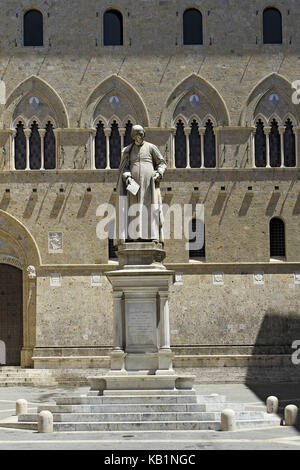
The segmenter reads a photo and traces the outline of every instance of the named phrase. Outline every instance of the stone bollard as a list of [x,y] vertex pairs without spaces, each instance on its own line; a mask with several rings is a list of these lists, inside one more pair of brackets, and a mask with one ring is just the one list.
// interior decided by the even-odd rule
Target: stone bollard
[[298,409],[296,405],[289,405],[285,407],[284,414],[285,425],[288,426],[292,426],[296,424],[298,412]]
[[18,399],[16,403],[16,416],[22,415],[23,414],[27,414],[28,407],[28,403],[27,400],[23,399]]
[[51,412],[46,410],[39,412],[38,419],[38,432],[41,433],[52,433],[53,431],[53,416]]
[[236,424],[235,413],[233,410],[229,409],[226,409],[221,412],[221,430],[224,431],[232,431],[236,430]]
[[277,413],[278,411],[278,398],[274,396],[269,396],[266,401],[267,413]]

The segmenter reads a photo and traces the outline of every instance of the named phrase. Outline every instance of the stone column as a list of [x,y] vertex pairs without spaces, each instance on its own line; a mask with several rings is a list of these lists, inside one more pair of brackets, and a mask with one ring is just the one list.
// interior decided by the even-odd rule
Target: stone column
[[94,170],[96,169],[95,160],[95,145],[96,129],[91,129],[90,134],[90,139],[91,157],[91,169]]
[[279,130],[280,138],[281,157],[281,164],[280,166],[281,168],[284,167],[284,137],[285,127],[280,126],[278,129]]
[[44,170],[44,139],[46,132],[46,130],[44,129],[40,129],[38,130],[41,140],[41,170]]
[[124,137],[126,132],[126,128],[120,128],[119,129],[118,128],[119,134],[121,138],[121,152],[124,147]]
[[184,129],[184,133],[186,137],[186,168],[190,168],[190,150],[189,137],[191,132],[191,128],[189,127],[185,127]]
[[10,142],[11,148],[11,153],[10,169],[15,170],[15,138],[17,134],[17,132],[16,130],[12,130],[11,133],[11,138]]
[[253,127],[251,131],[251,152],[252,164],[252,168],[254,168],[256,167],[255,160],[255,143],[256,127]]
[[175,142],[176,128],[172,128],[171,131],[171,152],[170,150],[171,159],[170,164],[171,168],[176,168],[175,163]]
[[299,145],[298,146],[299,131],[300,127],[296,127],[296,126],[292,129],[294,130],[295,138],[295,147],[296,163],[295,161],[296,167],[300,167],[300,155],[298,155],[298,151]]
[[114,319],[114,351],[118,351],[123,350],[123,337],[124,339],[123,331],[123,327],[122,304],[122,291],[114,291],[113,294],[113,303],[114,313],[113,311]]
[[204,157],[204,136],[206,129],[205,127],[199,127],[199,129],[198,129],[201,141],[201,164],[200,168],[205,168],[204,162],[205,164]]
[[31,133],[31,129],[25,129],[24,132],[26,139],[26,165],[25,169],[28,170],[30,169],[30,164],[29,159],[30,151],[29,140]]
[[166,291],[159,291],[160,305],[160,349],[170,349],[170,340],[169,319],[168,295],[168,292]]
[[110,165],[109,150],[109,138],[111,134],[111,128],[106,128],[105,127],[104,132],[106,139],[106,169],[110,169]]
[[270,137],[271,127],[268,126],[264,128],[264,132],[266,136],[266,168],[270,168]]

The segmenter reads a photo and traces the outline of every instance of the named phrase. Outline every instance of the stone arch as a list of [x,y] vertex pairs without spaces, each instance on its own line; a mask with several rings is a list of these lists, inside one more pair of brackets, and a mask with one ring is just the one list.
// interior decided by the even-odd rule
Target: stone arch
[[[11,126],[15,120],[15,116],[14,115],[16,111],[21,105],[25,99],[31,95],[36,95],[42,100],[45,105],[45,111],[48,117],[49,113],[55,122],[56,127],[63,128],[69,127],[69,122],[67,112],[64,103],[55,90],[43,80],[35,76],[31,76],[19,84],[8,97],[4,111],[4,122],[9,122]],[[25,114],[20,112],[19,114],[23,115]],[[39,119],[44,120],[44,117]],[[49,110],[47,113],[47,107]],[[32,114],[37,114],[36,112]]]
[[[98,105],[103,99],[113,93],[120,95],[124,99],[124,103],[130,108],[130,112],[125,112],[125,114],[133,115],[135,121],[145,127],[149,127],[149,116],[145,105],[139,93],[125,80],[114,74],[107,78],[95,88],[89,97],[81,114],[80,123],[80,127],[86,127],[84,126],[92,127],[94,123],[95,114]],[[117,114],[117,112],[113,110],[112,114]],[[120,116],[120,121],[124,120]],[[100,114],[104,114],[102,111]],[[107,119],[108,122],[110,116]]]
[[[259,103],[270,93],[276,93],[280,96],[282,96],[285,102],[289,104],[289,112],[291,112],[299,123],[300,117],[300,110],[293,104],[291,99],[293,91],[291,83],[284,77],[276,73],[272,73],[260,81],[252,90],[242,110],[240,117],[239,123],[242,127],[247,125],[252,126],[254,125],[255,111]],[[264,117],[268,120],[268,116]]]
[[174,114],[177,106],[185,96],[191,93],[196,93],[202,95],[210,105],[218,125],[227,126],[230,124],[230,119],[228,110],[224,100],[214,86],[196,74],[192,74],[183,80],[173,91],[169,96],[166,102],[160,118],[160,127],[173,127],[175,117]]
[[36,316],[36,270],[41,266],[41,258],[39,250],[33,237],[26,227],[18,220],[3,210],[0,210],[0,264],[11,265],[18,269],[22,272],[23,322],[23,347],[21,351],[21,366],[29,367],[33,365],[32,357],[35,344],[36,330],[35,332]]

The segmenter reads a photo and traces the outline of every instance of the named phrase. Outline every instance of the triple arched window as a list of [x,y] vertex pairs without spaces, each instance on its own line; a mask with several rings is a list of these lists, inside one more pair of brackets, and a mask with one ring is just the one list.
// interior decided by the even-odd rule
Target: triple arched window
[[94,151],[95,169],[115,169],[119,168],[120,162],[121,150],[132,142],[131,135],[132,122],[128,120],[124,127],[120,127],[117,121],[115,120],[111,123],[110,127],[105,127],[103,121],[99,120],[96,129],[96,133],[94,147]]
[[37,121],[33,121],[29,128],[25,128],[24,123],[20,120],[16,126],[14,141],[14,164],[16,170],[48,170],[56,168],[56,143],[53,124],[49,121],[47,123],[44,129],[40,129]]
[[290,118],[287,118],[282,127],[278,122],[274,117],[267,127],[261,118],[256,121],[255,138],[255,167],[296,167],[296,145],[295,134],[293,128],[293,124]]
[[178,119],[176,126],[176,130],[174,139],[175,153],[175,168],[212,168],[216,167],[216,145],[214,127],[210,118],[205,123],[204,127],[200,127],[196,119],[191,122],[189,126],[185,126],[182,120]]

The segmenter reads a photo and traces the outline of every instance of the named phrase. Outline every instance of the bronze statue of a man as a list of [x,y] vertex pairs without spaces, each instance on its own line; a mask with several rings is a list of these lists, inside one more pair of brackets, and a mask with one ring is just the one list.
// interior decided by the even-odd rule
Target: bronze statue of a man
[[158,241],[163,242],[161,196],[159,183],[163,176],[167,166],[165,160],[156,146],[144,140],[145,138],[145,132],[142,126],[136,125],[132,127],[131,136],[134,142],[123,149],[119,171],[118,192],[117,229],[117,237],[118,243],[135,240],[152,241]]

